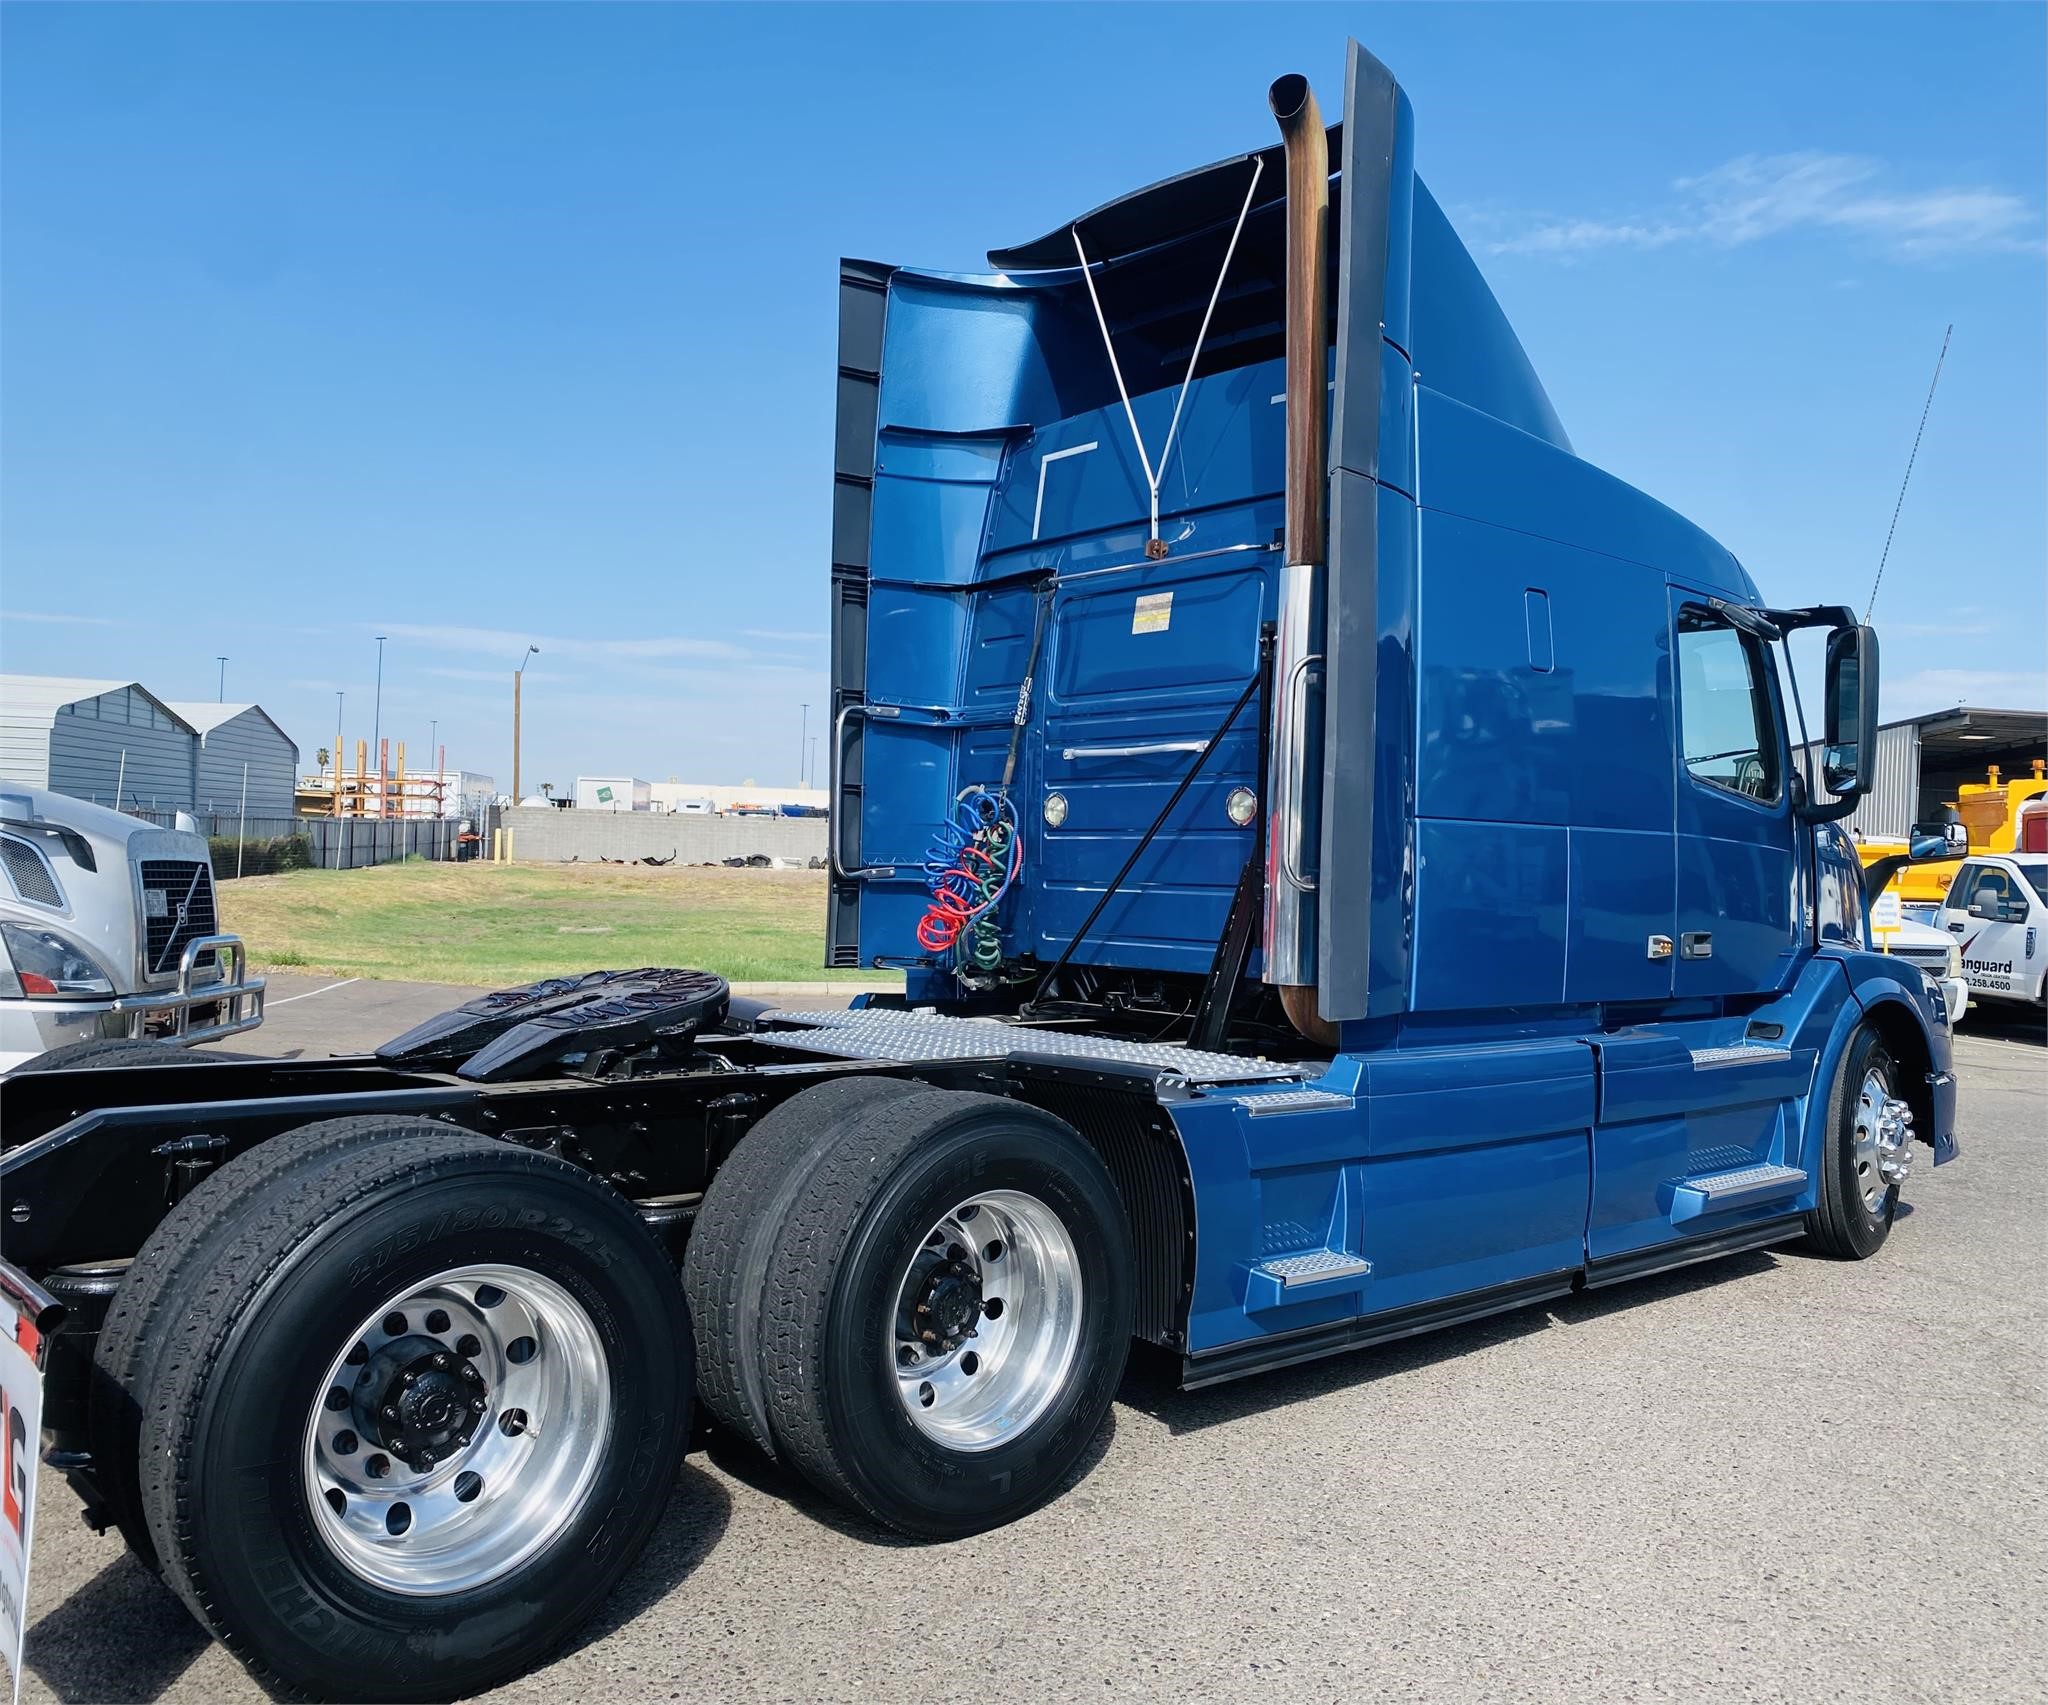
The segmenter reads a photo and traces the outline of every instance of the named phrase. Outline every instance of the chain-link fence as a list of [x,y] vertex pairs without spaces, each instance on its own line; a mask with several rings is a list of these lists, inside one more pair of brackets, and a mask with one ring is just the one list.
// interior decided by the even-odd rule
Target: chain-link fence
[[[240,817],[234,813],[194,813],[198,831],[208,839],[216,881],[309,868],[355,869],[413,858],[440,860],[471,857],[476,848],[488,845],[489,825],[481,819],[391,819],[312,817]],[[170,828],[176,825],[174,812],[131,810],[131,814]]]

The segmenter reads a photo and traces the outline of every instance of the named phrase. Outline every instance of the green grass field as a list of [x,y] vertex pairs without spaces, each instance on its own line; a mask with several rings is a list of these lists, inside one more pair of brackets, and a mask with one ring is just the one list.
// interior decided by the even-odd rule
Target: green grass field
[[247,943],[252,967],[492,986],[512,985],[556,974],[610,967],[683,966],[715,971],[735,982],[894,981],[888,973],[822,970],[826,880],[823,872],[800,871],[412,862],[352,871],[312,870],[226,882],[219,888],[222,925]]

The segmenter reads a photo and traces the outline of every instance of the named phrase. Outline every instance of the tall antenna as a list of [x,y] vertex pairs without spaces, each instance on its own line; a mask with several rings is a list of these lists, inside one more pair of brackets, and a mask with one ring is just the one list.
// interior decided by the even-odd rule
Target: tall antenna
[[1904,476],[1881,556],[1864,620],[1868,624],[1896,530],[1897,523],[1911,475],[1953,329],[1952,322],[1946,330]]

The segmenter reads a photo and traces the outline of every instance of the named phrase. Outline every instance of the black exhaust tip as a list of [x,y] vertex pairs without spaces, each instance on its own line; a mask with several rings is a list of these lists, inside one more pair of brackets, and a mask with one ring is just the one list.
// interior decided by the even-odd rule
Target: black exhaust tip
[[1274,81],[1269,90],[1269,104],[1276,119],[1284,124],[1299,116],[1309,96],[1309,83],[1307,77],[1297,74],[1287,74]]

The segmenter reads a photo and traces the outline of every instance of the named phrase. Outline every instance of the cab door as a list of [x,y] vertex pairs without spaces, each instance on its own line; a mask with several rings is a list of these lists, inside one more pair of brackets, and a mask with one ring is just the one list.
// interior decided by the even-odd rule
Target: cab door
[[1994,863],[1972,860],[1963,865],[1950,889],[1943,910],[1943,924],[1959,941],[1964,979],[1973,993],[1996,997],[2028,997],[2032,990],[2032,969],[2028,962],[2028,921],[2033,898],[2009,872]]
[[1674,992],[1679,998],[1744,994],[1777,990],[1790,972],[1795,948],[1793,830],[1787,774],[1788,756],[1776,694],[1776,670],[1766,645],[1756,634],[1743,630],[1696,592],[1674,587],[1671,598],[1679,739],[1676,784],[1676,924]]

